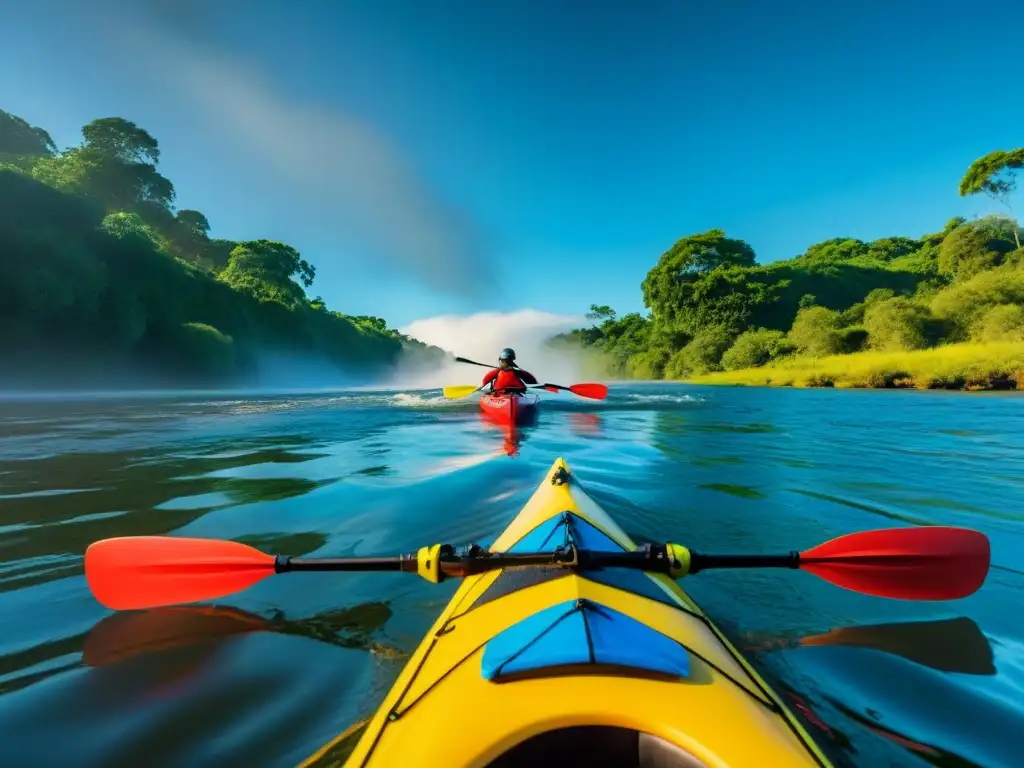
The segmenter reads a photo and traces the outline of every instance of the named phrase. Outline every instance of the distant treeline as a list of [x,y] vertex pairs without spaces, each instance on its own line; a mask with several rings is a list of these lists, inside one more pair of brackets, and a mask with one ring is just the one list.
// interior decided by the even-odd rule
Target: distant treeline
[[[1024,341],[1024,257],[1017,222],[1009,216],[990,216],[976,220],[951,219],[941,230],[915,238],[889,237],[869,242],[841,237],[815,244],[793,259],[758,265],[752,246],[717,229],[679,239],[648,273],[641,286],[648,314],[633,313],[620,317],[608,306],[591,305],[591,325],[554,338],[552,345],[582,347],[596,354],[612,376],[682,379],[717,371],[746,369],[793,357],[816,357],[870,350],[917,350],[962,341]],[[1024,149],[992,152],[971,165],[960,184],[961,196],[983,192],[1006,205],[1014,188],[1014,173],[1024,165]]]
[[103,118],[82,127],[83,144],[60,153],[46,131],[0,110],[0,386],[23,367],[68,372],[85,366],[99,373],[123,370],[147,371],[164,381],[180,383],[244,381],[264,353],[321,360],[351,374],[377,373],[402,361],[437,362],[446,354],[388,328],[386,320],[370,316],[351,316],[329,310],[321,298],[308,299],[304,289],[312,284],[316,269],[285,243],[262,239],[238,242],[210,237],[211,225],[202,211],[174,208],[174,185],[157,170],[160,154],[157,140],[133,123],[120,118]]

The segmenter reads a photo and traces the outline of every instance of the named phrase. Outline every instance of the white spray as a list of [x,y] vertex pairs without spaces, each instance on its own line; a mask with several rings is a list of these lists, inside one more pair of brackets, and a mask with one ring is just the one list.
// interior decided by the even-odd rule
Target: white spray
[[[587,322],[584,316],[554,314],[533,309],[523,309],[511,312],[484,312],[466,316],[446,315],[415,321],[400,331],[405,334],[460,356],[483,363],[496,365],[498,355],[504,347],[515,349],[518,364],[536,376],[541,383],[550,382],[568,386],[579,381],[583,368],[574,354],[550,349],[545,342],[557,334],[582,326]],[[486,370],[482,368],[450,362],[433,371],[399,371],[395,378],[394,386],[408,389],[479,383]]]

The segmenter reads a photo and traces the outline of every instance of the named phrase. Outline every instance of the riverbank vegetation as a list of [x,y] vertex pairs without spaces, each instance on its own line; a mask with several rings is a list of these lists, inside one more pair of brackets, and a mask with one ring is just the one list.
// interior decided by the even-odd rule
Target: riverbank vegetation
[[822,357],[793,356],[761,366],[715,372],[692,378],[695,383],[722,385],[861,388],[959,389],[974,390],[1024,389],[1024,344],[1016,342],[948,344],[933,348],[908,351],[871,351]]
[[[752,246],[717,229],[682,238],[664,253],[640,285],[648,314],[633,313],[619,317],[611,307],[591,305],[591,325],[551,339],[555,347],[584,350],[612,376],[649,379],[681,379],[725,383],[819,386],[907,386],[959,388],[1024,387],[1024,257],[1018,224],[1008,215],[993,215],[973,220],[952,218],[939,230],[916,237],[894,236],[871,241],[839,237],[815,244],[793,259],[758,265]],[[961,195],[985,194],[1005,204],[1014,188],[1014,173],[1024,165],[1024,149],[994,152],[972,163],[959,186]]]
[[266,360],[319,362],[331,369],[354,375],[379,373],[403,361],[437,362],[445,353],[393,331],[382,318],[345,315],[306,295],[317,270],[289,245],[268,239],[235,241],[211,237],[211,224],[201,211],[175,207],[174,184],[159,172],[160,148],[154,136],[121,117],[97,119],[82,128],[82,145],[60,152],[46,131],[0,110],[0,353],[4,384],[38,380],[43,370],[55,385],[66,385],[78,377],[105,380],[129,371],[162,383],[245,382]]

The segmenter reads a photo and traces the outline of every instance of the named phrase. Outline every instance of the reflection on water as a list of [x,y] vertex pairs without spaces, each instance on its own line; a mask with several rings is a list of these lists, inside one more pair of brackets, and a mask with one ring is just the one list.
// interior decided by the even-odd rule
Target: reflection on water
[[839,627],[824,633],[794,637],[776,635],[761,639],[747,633],[745,651],[763,652],[804,647],[852,647],[865,648],[895,655],[941,672],[953,672],[961,674],[992,675],[996,672],[991,644],[974,621],[966,616],[950,619]]
[[290,574],[274,577],[219,603],[112,614],[91,600],[81,574],[85,546],[105,536],[168,534],[234,539],[273,553],[325,556],[392,554],[435,542],[491,542],[530,495],[553,458],[564,455],[596,499],[638,539],[684,541],[703,551],[789,551],[855,530],[907,524],[953,524],[983,529],[992,540],[993,571],[979,594],[949,604],[880,600],[837,589],[800,572],[718,572],[689,578],[686,588],[774,681],[827,746],[853,765],[1012,765],[1024,751],[1024,631],[1017,613],[1024,577],[1022,400],[939,394],[731,390],[647,385],[614,389],[606,403],[545,396],[538,423],[512,428],[487,423],[474,402],[448,402],[438,393],[366,392],[279,397],[204,396],[0,403],[0,720],[0,765],[95,764],[209,764],[294,765],[340,732],[369,715],[454,589],[398,574]]
[[568,425],[574,435],[582,437],[600,437],[603,433],[603,424],[601,415],[593,412],[574,412],[569,414]]

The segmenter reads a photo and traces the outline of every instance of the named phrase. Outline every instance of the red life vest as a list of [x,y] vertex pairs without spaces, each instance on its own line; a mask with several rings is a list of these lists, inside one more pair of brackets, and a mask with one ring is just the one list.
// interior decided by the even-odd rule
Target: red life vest
[[494,390],[499,391],[508,389],[519,390],[525,390],[525,384],[535,384],[536,380],[534,376],[528,372],[521,369],[503,368],[501,369],[493,369],[485,375],[482,383],[485,385],[494,380]]

